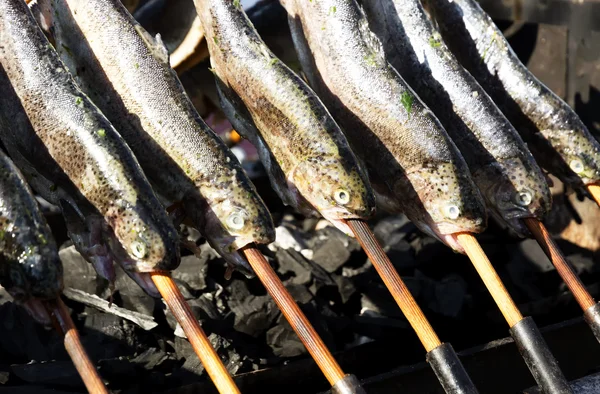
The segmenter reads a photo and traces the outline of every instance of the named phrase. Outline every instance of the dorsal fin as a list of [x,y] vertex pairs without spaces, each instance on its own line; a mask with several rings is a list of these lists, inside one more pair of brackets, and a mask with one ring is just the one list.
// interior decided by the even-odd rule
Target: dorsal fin
[[159,33],[156,34],[156,37],[152,37],[152,35],[145,30],[141,25],[135,23],[135,29],[145,41],[148,47],[157,58],[166,63],[169,64],[169,53],[166,47],[163,42]]

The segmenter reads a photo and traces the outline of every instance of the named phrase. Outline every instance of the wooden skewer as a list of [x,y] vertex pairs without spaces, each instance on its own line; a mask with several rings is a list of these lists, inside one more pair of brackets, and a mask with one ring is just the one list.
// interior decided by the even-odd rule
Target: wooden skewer
[[333,386],[340,380],[344,378],[345,374],[313,327],[300,309],[279,278],[260,251],[253,246],[243,248],[243,251],[253,269],[290,324],[321,370],[329,382]]
[[44,303],[47,310],[52,319],[56,329],[64,335],[64,346],[72,360],[74,365],[82,379],[89,393],[94,394],[108,394],[108,391],[98,373],[95,367],[89,358],[83,346],[78,332],[63,301],[58,296],[56,300],[48,301]]
[[504,317],[511,328],[517,323],[523,319],[523,317],[502,282],[477,240],[471,233],[458,233],[456,236],[459,243],[464,249],[485,285],[495,301]]
[[174,316],[181,326],[192,346],[213,382],[221,394],[230,394],[241,393],[233,380],[196,319],[180,291],[172,279],[169,273],[165,272],[152,272],[151,276],[154,283],[169,307]]
[[543,224],[538,219],[532,218],[527,218],[523,220],[535,238],[557,270],[557,271],[583,310],[586,310],[596,303],[581,281],[577,274],[569,263],[565,258]]
[[440,340],[414,298],[399,275],[367,224],[361,220],[347,220],[347,222],[359,242],[400,308],[417,334],[420,340],[428,353],[442,344]]
[[587,186],[588,190],[593,197],[597,204],[600,205],[600,185],[592,184],[594,185],[589,185]]

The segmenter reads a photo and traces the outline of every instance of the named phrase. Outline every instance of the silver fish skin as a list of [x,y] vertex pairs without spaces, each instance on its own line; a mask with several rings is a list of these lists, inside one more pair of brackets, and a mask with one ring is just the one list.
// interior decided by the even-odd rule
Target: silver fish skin
[[541,219],[550,210],[552,198],[544,175],[520,136],[486,92],[452,54],[421,4],[420,0],[369,0],[362,2],[371,27],[382,43],[388,59],[400,74],[434,112],[460,150],[468,165],[475,181],[482,193],[493,216],[506,224],[519,235],[523,236],[530,233],[520,219],[531,217]]
[[176,74],[169,64],[168,52],[158,36],[152,37],[128,12],[119,0],[38,0],[42,20],[56,43],[57,51],[84,91],[105,114],[130,146],[155,189],[172,204],[182,202],[183,209],[194,225],[217,251],[230,263],[251,277],[251,268],[238,250],[251,243],[267,244],[275,239],[274,225],[269,212],[238,160],[221,139],[199,116]]
[[460,62],[479,82],[523,137],[540,166],[556,176],[564,183],[576,190],[583,191],[584,186],[600,182],[600,145],[591,134],[572,108],[534,76],[518,58],[499,29],[475,0],[425,0],[426,6],[433,16],[445,41]]
[[49,319],[40,301],[56,298],[63,289],[63,267],[58,255],[58,249],[49,227],[41,211],[30,187],[21,173],[12,161],[4,152],[0,150],[0,283],[11,295],[16,302],[24,306],[33,318],[43,323],[49,323]]
[[458,252],[465,252],[452,235],[461,232],[479,233],[487,226],[486,208],[482,195],[474,183],[466,163],[457,148],[433,113],[387,61],[380,42],[370,29],[365,15],[355,0],[328,0],[310,1],[282,0],[282,4],[287,11],[293,39],[304,71],[311,85],[327,106],[344,131],[354,150],[386,184],[408,218],[422,230],[439,239]]
[[310,87],[277,57],[272,52],[260,37],[240,5],[228,0],[197,1],[195,3],[204,30],[221,103],[234,129],[247,138],[257,147],[261,159],[267,169],[273,187],[284,202],[307,216],[321,215],[346,234],[354,236],[345,219],[368,219],[375,211],[375,199],[365,170],[352,151],[343,133],[325,106]]
[[123,255],[122,263],[126,270],[145,273],[160,270],[170,271],[178,266],[180,259],[177,232],[157,198],[129,147],[102,113],[79,88],[36,22],[25,2],[18,0],[0,0],[0,35],[3,41],[0,50],[0,119],[4,126],[14,123],[16,130],[2,126],[1,138],[4,144],[10,146],[49,180],[55,184],[77,190],[101,215],[109,226],[116,240],[115,251]]

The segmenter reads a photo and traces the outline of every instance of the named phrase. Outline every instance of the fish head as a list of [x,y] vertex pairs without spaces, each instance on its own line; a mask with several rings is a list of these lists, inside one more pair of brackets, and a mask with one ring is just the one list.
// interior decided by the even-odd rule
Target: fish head
[[2,284],[17,302],[26,302],[32,298],[46,300],[55,298],[63,289],[63,269],[55,242],[52,238],[48,228],[47,232],[26,231],[6,232],[3,235],[5,243],[9,237],[16,247],[11,249],[16,253],[4,254],[1,258],[2,262],[0,280]]
[[343,232],[351,236],[353,233],[346,223],[346,219],[362,219],[366,220],[374,214],[376,205],[375,195],[370,185],[365,171],[361,171],[360,167],[349,165],[340,159],[333,159],[325,160],[317,158],[304,161],[295,167],[288,179],[288,184],[318,212],[327,220]]
[[[408,178],[414,191],[413,196],[418,200],[406,207],[405,213],[419,228],[458,251],[463,249],[455,243],[452,234],[464,232],[475,233],[480,233],[487,227],[487,221],[486,206],[480,191],[475,185],[466,166],[458,168],[454,163],[442,163],[421,167],[408,173]],[[400,199],[408,199],[406,186],[399,190],[396,186],[395,193]]]
[[186,211],[191,217],[192,221],[198,225],[198,229],[216,251],[229,262],[243,269],[250,269],[236,251],[250,243],[269,244],[275,240],[275,227],[271,216],[264,202],[253,185],[245,176],[240,168],[230,183],[214,182],[201,188],[202,197],[194,196],[186,198]]
[[529,218],[536,218],[540,219],[550,210],[552,201],[550,189],[539,167],[529,165],[518,158],[513,158],[504,160],[494,165],[485,167],[473,173],[478,182],[479,186],[487,201],[490,209],[496,217],[507,224],[518,234],[523,235],[528,234],[527,226],[520,219]]
[[111,249],[119,263],[127,270],[132,270],[138,272],[171,271],[179,265],[180,259],[179,239],[178,234],[164,210],[153,209],[140,202],[134,205],[123,202],[123,204],[114,204],[117,208],[110,212],[108,221],[111,233],[108,237]]

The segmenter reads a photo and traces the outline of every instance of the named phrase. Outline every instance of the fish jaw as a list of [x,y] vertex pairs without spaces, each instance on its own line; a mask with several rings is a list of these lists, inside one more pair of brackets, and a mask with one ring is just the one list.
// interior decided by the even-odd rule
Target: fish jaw
[[126,274],[133,280],[143,289],[145,293],[151,297],[158,299],[162,297],[160,293],[156,287],[152,279],[151,274],[148,273],[136,272],[129,270],[125,270]]
[[[487,201],[490,212],[496,219],[510,228],[520,236],[524,236],[530,233],[521,220],[527,218],[536,218],[541,220],[550,209],[552,202],[551,192],[543,174],[539,167],[528,166],[527,163],[518,158],[512,158],[481,168],[473,173],[474,178]],[[535,164],[534,160],[529,162]]]
[[32,298],[20,303],[20,304],[36,322],[49,327],[52,323],[51,318],[43,304],[41,300]]

